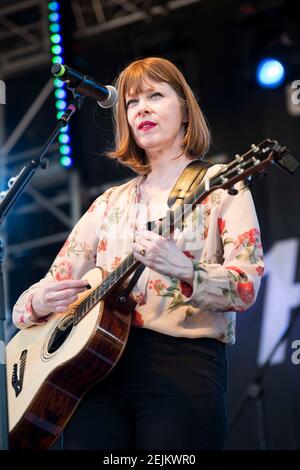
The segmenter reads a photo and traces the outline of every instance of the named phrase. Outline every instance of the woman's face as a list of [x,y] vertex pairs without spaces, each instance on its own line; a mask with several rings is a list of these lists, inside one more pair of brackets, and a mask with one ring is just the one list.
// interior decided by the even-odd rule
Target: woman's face
[[181,147],[184,134],[183,117],[180,102],[178,96],[171,86],[165,82],[151,82],[144,85],[141,93],[135,94],[131,91],[125,98],[126,101],[127,115],[128,122],[137,145],[146,151],[157,150],[163,150],[177,146]]

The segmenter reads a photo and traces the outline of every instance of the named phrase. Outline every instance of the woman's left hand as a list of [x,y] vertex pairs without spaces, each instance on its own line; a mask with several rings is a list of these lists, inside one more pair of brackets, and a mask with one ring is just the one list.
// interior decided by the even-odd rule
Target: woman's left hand
[[144,231],[139,233],[136,241],[133,246],[133,251],[135,258],[151,269],[160,273],[186,282],[192,286],[193,285],[194,269],[191,261],[177,246],[173,238],[166,239],[155,233],[150,231]]

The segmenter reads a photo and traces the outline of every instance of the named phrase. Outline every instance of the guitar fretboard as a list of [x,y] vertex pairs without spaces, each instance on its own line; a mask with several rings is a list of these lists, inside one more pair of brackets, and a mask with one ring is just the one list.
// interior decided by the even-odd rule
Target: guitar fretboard
[[107,276],[99,286],[76,307],[74,315],[74,325],[80,322],[81,319],[101,300],[107,295],[141,263],[135,259],[133,253],[131,253],[124,259],[116,269]]

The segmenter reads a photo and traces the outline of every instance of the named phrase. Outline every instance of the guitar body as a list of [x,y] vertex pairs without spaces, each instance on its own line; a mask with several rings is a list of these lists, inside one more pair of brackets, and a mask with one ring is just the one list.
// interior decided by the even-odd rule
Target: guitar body
[[[73,325],[74,307],[84,301],[91,291],[81,293],[76,302],[64,313],[52,314],[46,323],[19,331],[7,345],[7,378],[10,445],[12,449],[48,449],[60,435],[86,392],[95,384],[103,379],[114,367],[121,356],[127,341],[131,324],[131,315],[109,308],[109,299],[98,302],[78,324]],[[100,268],[95,268],[84,275],[94,289],[102,282],[102,273]]]

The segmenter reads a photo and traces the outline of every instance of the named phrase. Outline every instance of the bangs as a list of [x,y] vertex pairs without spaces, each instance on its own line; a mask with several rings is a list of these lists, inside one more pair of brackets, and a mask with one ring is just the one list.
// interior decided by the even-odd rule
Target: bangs
[[157,83],[167,81],[165,76],[164,78],[161,73],[159,73],[154,70],[149,68],[144,64],[140,63],[136,63],[127,69],[125,74],[123,75],[122,80],[123,96],[131,94],[138,94],[142,92],[146,84],[149,88],[153,88],[153,82]]

